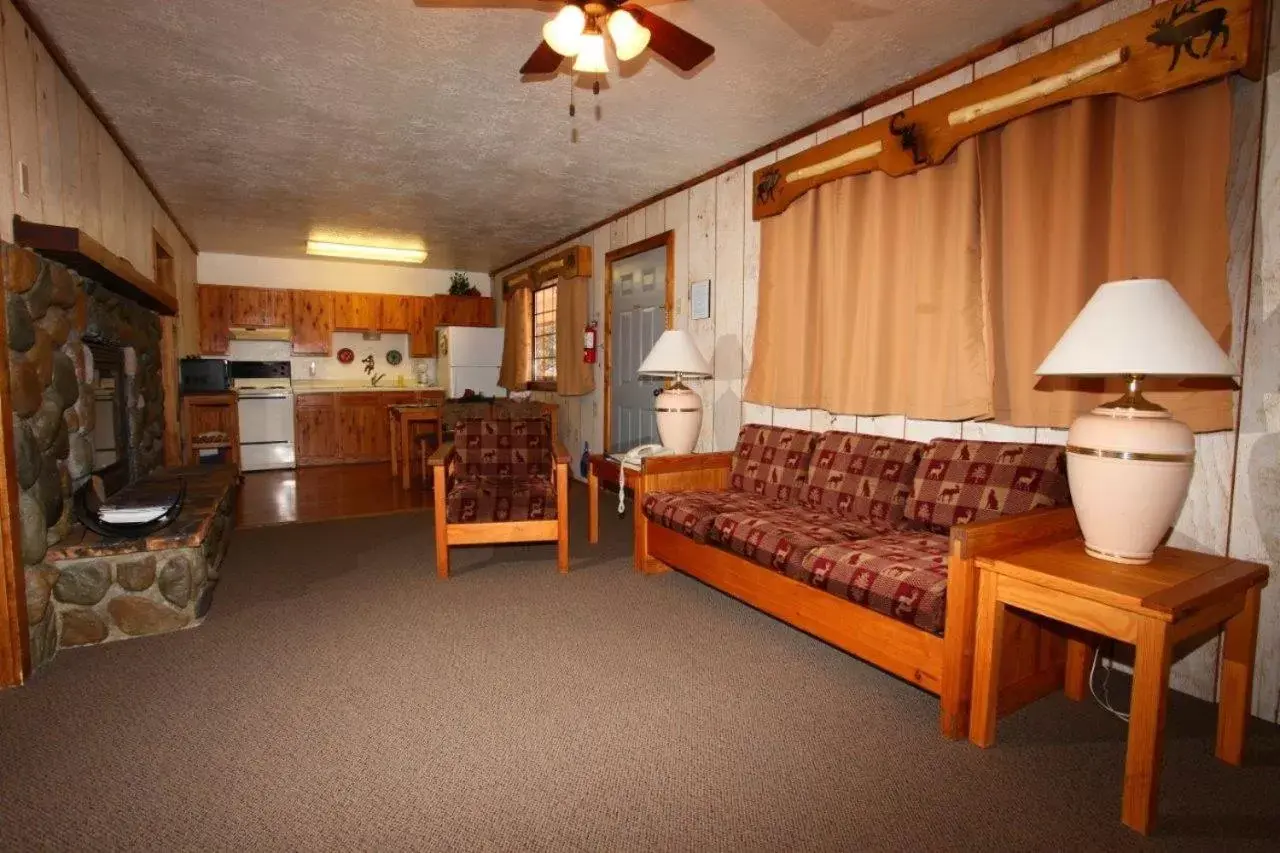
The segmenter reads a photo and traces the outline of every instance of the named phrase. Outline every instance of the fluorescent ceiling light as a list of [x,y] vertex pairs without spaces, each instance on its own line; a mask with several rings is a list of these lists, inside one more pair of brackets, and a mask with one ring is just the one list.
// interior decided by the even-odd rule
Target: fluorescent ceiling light
[[334,257],[373,260],[415,264],[424,262],[428,255],[425,248],[402,248],[359,245],[335,242],[307,240],[307,254]]

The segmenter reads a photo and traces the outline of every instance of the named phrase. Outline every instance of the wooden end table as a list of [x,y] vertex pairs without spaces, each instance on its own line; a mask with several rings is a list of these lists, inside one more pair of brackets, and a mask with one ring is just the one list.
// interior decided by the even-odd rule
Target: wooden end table
[[[592,454],[589,459],[588,487],[589,491],[588,511],[589,519],[589,544],[596,544],[599,540],[599,494],[601,481],[617,486],[623,480],[622,465],[618,460],[608,455],[600,454]],[[638,523],[641,516],[639,504],[643,499],[639,466],[626,465],[625,488],[631,490],[632,494],[633,513]]]
[[1250,706],[1261,590],[1269,578],[1266,565],[1172,548],[1159,548],[1151,564],[1128,567],[1087,556],[1080,538],[1069,540],[1037,544],[974,560],[980,572],[970,738],[977,746],[990,747],[995,741],[997,691],[1004,615],[1009,605],[1061,622],[1085,633],[1068,638],[1065,689],[1068,698],[1079,700],[1090,694],[1088,679],[1097,635],[1133,644],[1136,650],[1121,815],[1124,824],[1146,835],[1154,827],[1163,744],[1163,729],[1173,646],[1215,628],[1224,628],[1216,750],[1217,757],[1233,766],[1241,763]]

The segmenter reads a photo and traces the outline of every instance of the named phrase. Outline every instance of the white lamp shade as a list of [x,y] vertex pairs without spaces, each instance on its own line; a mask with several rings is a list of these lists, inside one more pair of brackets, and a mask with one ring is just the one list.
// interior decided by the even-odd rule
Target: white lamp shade
[[1235,376],[1239,371],[1170,283],[1159,279],[1134,279],[1107,283],[1100,286],[1037,370],[1037,375],[1098,376]]
[[582,35],[579,41],[579,51],[572,70],[584,73],[597,73],[604,74],[608,72],[606,57],[604,35],[598,32],[590,32]]
[[710,366],[687,331],[671,328],[663,333],[641,365],[638,371],[641,376],[662,377],[680,376],[694,378],[706,378],[712,375]]
[[651,35],[649,30],[637,23],[633,15],[628,10],[618,9],[613,12],[608,19],[607,28],[615,46],[616,55],[620,61],[627,61],[636,57],[647,47]]
[[564,56],[576,56],[579,51],[586,21],[585,12],[577,6],[568,4],[550,21],[543,26],[543,38],[552,49]]

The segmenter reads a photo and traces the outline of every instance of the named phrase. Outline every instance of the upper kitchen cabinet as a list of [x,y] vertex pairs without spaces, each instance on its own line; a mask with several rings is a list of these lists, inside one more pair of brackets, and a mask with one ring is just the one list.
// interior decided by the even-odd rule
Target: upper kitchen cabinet
[[380,315],[377,327],[379,331],[407,333],[411,331],[411,314],[414,297],[393,295],[381,295],[380,300]]
[[436,312],[436,325],[445,326],[493,326],[495,322],[494,300],[490,297],[456,296],[434,296]]
[[231,323],[232,296],[230,292],[234,288],[204,285],[198,285],[196,289],[198,322],[198,342],[199,352],[203,355],[227,355],[229,344],[229,330]]
[[333,292],[313,291],[292,291],[290,325],[292,329],[292,353],[299,355],[326,355],[330,353],[332,334],[334,330],[334,296]]
[[435,328],[437,324],[436,317],[436,299],[432,297],[409,297],[409,313],[410,357],[419,358],[433,358],[437,356]]
[[263,327],[286,327],[290,325],[290,291],[251,287],[229,287],[231,308],[230,322],[232,326]]
[[371,331],[379,328],[382,296],[377,294],[359,293],[347,293],[334,293],[333,302],[333,329],[343,331]]

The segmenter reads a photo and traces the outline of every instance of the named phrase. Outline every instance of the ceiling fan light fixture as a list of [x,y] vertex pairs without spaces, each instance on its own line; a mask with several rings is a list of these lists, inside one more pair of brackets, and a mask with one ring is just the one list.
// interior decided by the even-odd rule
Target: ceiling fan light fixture
[[578,5],[566,4],[555,17],[543,26],[543,38],[552,49],[563,56],[569,57],[578,55],[583,43],[584,31],[586,25],[586,15]]
[[617,9],[608,17],[607,28],[614,44],[617,57],[621,61],[629,61],[642,53],[649,44],[651,33],[647,28],[639,24],[629,10]]
[[603,34],[599,32],[587,32],[582,35],[580,42],[580,48],[572,70],[583,73],[592,73],[607,74],[608,70],[605,48],[605,40]]

